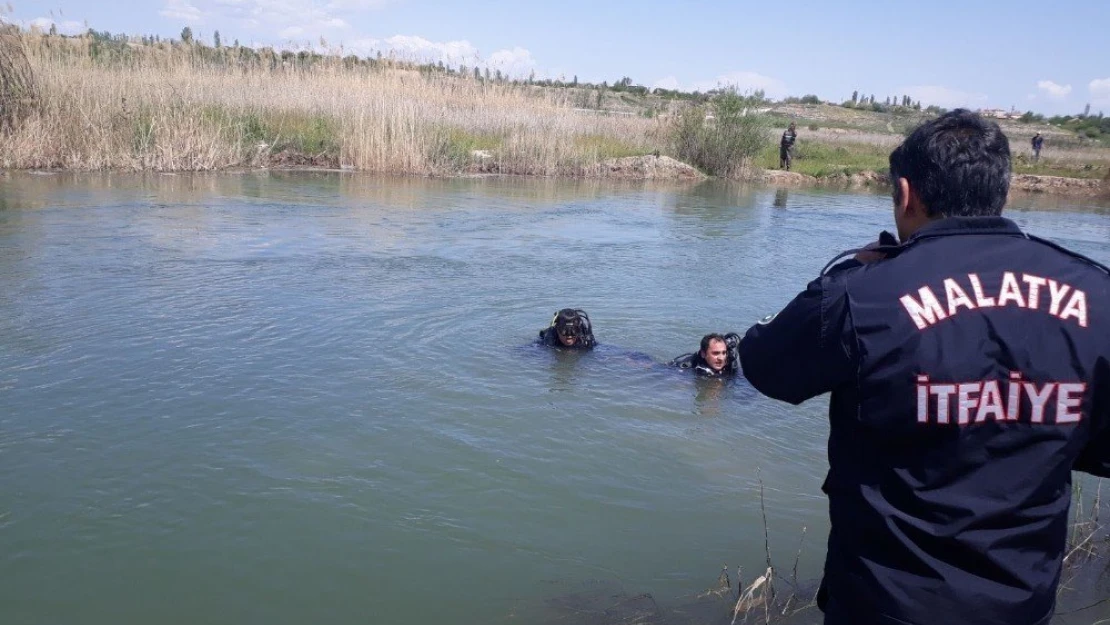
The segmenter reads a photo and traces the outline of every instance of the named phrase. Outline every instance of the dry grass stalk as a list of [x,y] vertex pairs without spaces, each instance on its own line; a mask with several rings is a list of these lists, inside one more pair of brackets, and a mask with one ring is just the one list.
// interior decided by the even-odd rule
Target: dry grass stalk
[[0,23],[0,131],[10,131],[16,128],[34,109],[37,99],[37,92],[34,73],[25,53],[22,36],[15,27]]
[[733,610],[731,625],[735,625],[736,621],[740,614],[744,614],[744,622],[746,622],[749,612],[754,608],[763,607],[765,612],[765,622],[770,622],[769,606],[772,600],[771,588],[773,584],[773,569],[769,567],[764,574],[757,578],[747,588],[742,590]]

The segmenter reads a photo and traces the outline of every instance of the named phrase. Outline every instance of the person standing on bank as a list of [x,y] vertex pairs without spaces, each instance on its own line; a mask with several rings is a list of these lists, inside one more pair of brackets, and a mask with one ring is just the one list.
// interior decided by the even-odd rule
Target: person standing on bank
[[795,123],[791,122],[788,127],[784,132],[780,141],[780,169],[790,170],[791,168],[793,149],[797,136]]
[[1034,136],[1031,141],[1031,145],[1033,152],[1033,158],[1034,162],[1039,161],[1039,157],[1041,150],[1043,146],[1044,140],[1043,136],[1038,132]]
[[745,377],[764,395],[796,404],[830,391],[829,472],[822,488],[829,498],[830,530],[824,576],[818,598],[826,623],[1043,625],[1052,619],[1067,537],[1072,470],[1110,477],[1110,268],[1025,233],[1002,215],[1012,170],[1009,142],[998,126],[966,110],[955,110],[918,127],[889,157],[899,245],[872,244],[820,276],[780,312],[752,327],[741,342],[740,356]]

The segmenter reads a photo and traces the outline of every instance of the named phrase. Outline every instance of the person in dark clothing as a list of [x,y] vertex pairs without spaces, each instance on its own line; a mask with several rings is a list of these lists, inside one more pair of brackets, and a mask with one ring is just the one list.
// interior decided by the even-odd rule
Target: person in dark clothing
[[592,349],[597,343],[592,332],[592,326],[586,312],[580,309],[564,308],[555,313],[551,323],[548,327],[540,331],[537,341],[543,345],[566,349]]
[[1031,144],[1034,156],[1033,157],[1034,162],[1039,161],[1039,157],[1041,150],[1043,146],[1044,140],[1043,136],[1039,132],[1034,135],[1031,141]]
[[793,149],[797,136],[795,123],[791,122],[788,127],[784,132],[780,141],[780,169],[790,170],[792,161]]
[[1066,542],[1073,470],[1110,477],[1110,268],[1028,234],[1001,215],[1010,184],[1011,156],[1008,140],[997,125],[966,110],[955,110],[919,126],[889,157],[898,245],[874,243],[824,272],[780,312],[749,329],[740,345],[744,376],[764,395],[796,404],[830,392],[829,472],[822,488],[829,498],[830,529],[824,577],[817,601],[827,624],[878,624],[1044,625],[1052,619]]
[[707,377],[722,377],[734,375],[739,371],[739,364],[737,348],[740,342],[739,334],[731,333],[724,335],[713,333],[704,336],[701,341],[699,351],[680,356],[672,360],[669,364],[680,368],[693,370],[697,375]]

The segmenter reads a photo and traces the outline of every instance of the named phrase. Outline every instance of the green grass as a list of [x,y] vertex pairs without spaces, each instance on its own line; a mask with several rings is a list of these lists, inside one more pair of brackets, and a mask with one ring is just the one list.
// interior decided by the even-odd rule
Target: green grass
[[473,161],[473,151],[483,151],[494,152],[502,146],[504,135],[488,133],[476,133],[458,128],[445,128],[432,148],[434,153],[430,156],[432,161],[449,170],[463,170]]
[[[886,171],[888,167],[889,148],[865,144],[842,144],[834,145],[826,143],[799,139],[795,145],[791,171],[812,176],[823,177],[841,173],[849,175],[867,171]],[[763,149],[755,159],[756,166],[768,169],[777,169],[779,165],[779,148],[777,144]]]
[[270,113],[239,113],[216,107],[207,107],[204,112],[204,117],[209,123],[229,129],[248,143],[267,143],[274,153],[288,149],[303,154],[339,154],[339,125],[334,119],[328,116],[292,112]]
[[598,135],[581,135],[574,138],[574,142],[576,147],[588,152],[596,152],[601,160],[607,159],[641,155],[644,153],[643,149],[628,145],[613,137]]
[[1065,162],[1056,161],[1052,159],[1044,158],[1034,164],[1022,155],[1013,160],[1013,173],[1018,174],[1025,174],[1090,179],[1105,179],[1108,174],[1108,164],[1104,162],[1085,163]]

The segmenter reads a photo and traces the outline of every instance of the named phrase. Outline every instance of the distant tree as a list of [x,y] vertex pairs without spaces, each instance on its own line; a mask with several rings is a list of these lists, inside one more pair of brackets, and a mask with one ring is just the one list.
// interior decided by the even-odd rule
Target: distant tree
[[484,81],[489,82],[491,77],[489,67],[487,66],[484,70]]
[[598,88],[596,95],[596,101],[595,108],[600,109],[601,107],[603,96],[603,90]]
[[534,83],[535,79],[535,74],[534,70],[532,70],[529,75],[527,83],[528,85],[532,85]]
[[888,96],[885,101],[885,103],[888,107],[890,104],[890,99]]
[[182,30],[180,35],[182,42],[187,44],[191,44],[193,39],[193,33],[190,27],[186,26]]
[[481,71],[479,67],[475,66],[473,71],[474,77],[474,79],[480,81],[481,79]]
[[1083,117],[1085,117],[1089,116],[1090,111],[1090,107],[1091,108],[1089,103],[1087,103],[1084,110]]
[[871,104],[875,104],[875,98],[874,94],[871,94],[869,99],[869,103]]
[[238,39],[234,39],[234,44],[233,44],[235,48],[239,48],[240,46],[239,40]]
[[439,72],[443,73],[446,69],[442,60],[439,60],[436,66]]
[[215,30],[213,35],[214,43],[214,48],[221,48],[221,40],[220,35],[218,30]]
[[576,87],[578,86],[578,79],[577,75],[574,75],[571,85],[571,86]]
[[49,35],[51,36],[55,36],[58,34],[56,25],[52,23],[49,29]]
[[503,78],[503,75],[500,69],[498,69],[495,74],[495,78],[498,83],[502,82]]
[[852,94],[851,101],[855,105],[858,101],[858,96],[859,98],[858,90],[854,90]]

